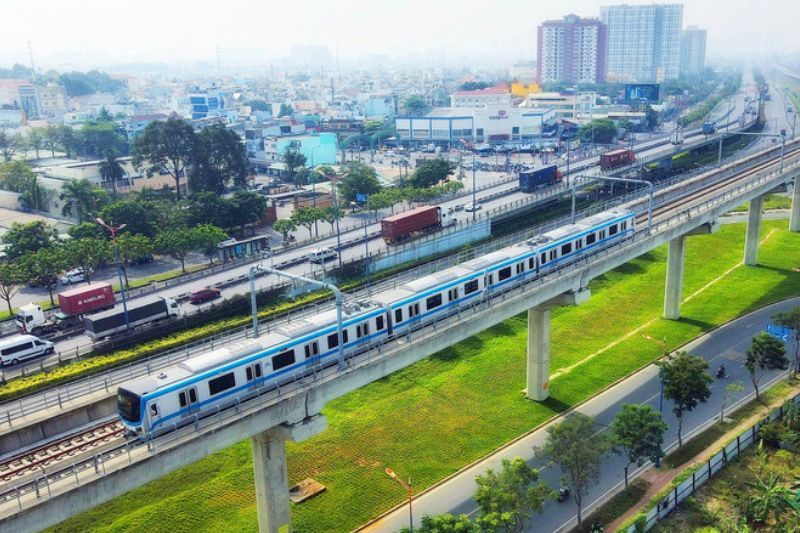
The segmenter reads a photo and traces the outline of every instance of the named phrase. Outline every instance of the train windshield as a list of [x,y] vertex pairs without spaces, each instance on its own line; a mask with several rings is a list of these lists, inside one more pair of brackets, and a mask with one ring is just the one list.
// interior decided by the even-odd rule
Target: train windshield
[[121,388],[119,388],[117,393],[118,411],[121,418],[129,422],[139,422],[141,417],[140,408],[140,397],[136,394]]

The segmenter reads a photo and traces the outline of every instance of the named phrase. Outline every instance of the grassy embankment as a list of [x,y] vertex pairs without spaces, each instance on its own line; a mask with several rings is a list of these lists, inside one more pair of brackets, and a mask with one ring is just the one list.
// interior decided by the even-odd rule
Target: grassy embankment
[[[785,221],[764,222],[764,241],[759,256],[764,267],[741,267],[744,225],[725,225],[717,235],[690,238],[687,245],[684,318],[676,322],[661,320],[666,250],[662,247],[592,282],[592,298],[581,307],[554,309],[552,328],[552,398],[541,404],[525,400],[519,392],[524,387],[526,323],[523,316],[516,317],[421,362],[332,402],[324,411],[329,420],[329,430],[305,443],[288,445],[291,483],[311,476],[327,486],[327,492],[292,509],[296,531],[347,531],[403,500],[405,494],[384,475],[386,465],[412,480],[420,491],[543,422],[673,348],[738,315],[789,296],[800,295],[800,274],[791,270],[800,264],[800,235],[787,233]],[[243,442],[60,524],[57,531],[252,531],[257,528],[249,442]]]

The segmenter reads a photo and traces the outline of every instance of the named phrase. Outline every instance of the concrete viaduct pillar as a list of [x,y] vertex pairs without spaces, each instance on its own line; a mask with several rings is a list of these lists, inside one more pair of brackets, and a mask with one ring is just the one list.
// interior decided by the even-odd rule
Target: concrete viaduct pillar
[[315,415],[296,424],[283,424],[256,435],[251,438],[259,533],[291,533],[292,529],[291,524],[287,465],[285,449],[285,441],[303,441],[323,431],[328,423],[323,415]]
[[663,318],[673,320],[679,319],[681,315],[682,292],[684,276],[686,237],[694,235],[705,235],[715,233],[719,228],[719,223],[715,221],[700,226],[685,234],[671,240],[668,245],[668,251],[664,303]]
[[751,200],[749,206],[745,240],[744,261],[745,265],[757,265],[757,258],[762,215],[763,202],[764,196],[760,196]]
[[579,291],[566,293],[554,299],[528,310],[528,326],[526,388],[524,392],[528,398],[537,401],[545,401],[549,396],[550,358],[550,320],[551,308],[555,306],[578,305],[589,299],[590,292],[587,288]]
[[800,176],[796,176],[794,181],[791,210],[790,219],[790,230],[794,232],[800,232]]

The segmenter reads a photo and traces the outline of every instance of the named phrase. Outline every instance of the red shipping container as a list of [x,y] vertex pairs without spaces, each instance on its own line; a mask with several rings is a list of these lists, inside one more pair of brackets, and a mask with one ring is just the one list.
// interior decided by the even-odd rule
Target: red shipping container
[[392,243],[406,238],[415,232],[441,227],[441,220],[440,207],[436,206],[421,206],[410,211],[387,217],[381,221],[382,235],[383,239],[388,243]]
[[115,298],[112,285],[109,283],[94,283],[89,285],[69,290],[58,294],[59,304],[61,311],[70,316],[83,314],[97,310],[113,306],[115,302]]

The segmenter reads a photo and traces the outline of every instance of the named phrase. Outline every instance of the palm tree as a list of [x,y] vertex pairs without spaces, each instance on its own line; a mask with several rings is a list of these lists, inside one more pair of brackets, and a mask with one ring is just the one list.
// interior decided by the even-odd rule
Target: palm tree
[[64,184],[60,196],[60,200],[64,202],[61,213],[65,216],[74,216],[80,224],[91,213],[97,213],[98,211],[108,199],[105,191],[95,189],[87,179],[72,179]]
[[106,153],[106,158],[99,163],[98,170],[105,181],[111,181],[113,194],[116,199],[117,193],[117,180],[122,178],[125,176],[125,172],[114,153],[110,151]]

